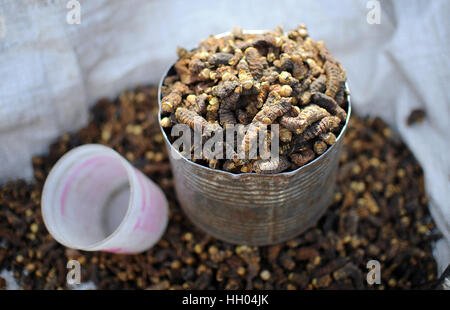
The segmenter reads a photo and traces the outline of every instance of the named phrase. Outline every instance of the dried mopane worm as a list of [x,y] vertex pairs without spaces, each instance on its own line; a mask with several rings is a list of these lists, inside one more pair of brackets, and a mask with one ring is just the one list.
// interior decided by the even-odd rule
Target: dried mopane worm
[[[161,91],[161,126],[173,143],[177,139],[169,134],[175,124],[186,124],[192,133],[197,128],[202,130],[201,146],[210,146],[209,140],[225,141],[231,158],[224,157],[195,159],[197,163],[213,169],[220,169],[234,173],[279,173],[296,169],[310,162],[323,154],[334,145],[347,119],[348,108],[345,71],[342,66],[331,54],[324,42],[311,40],[305,25],[301,25],[295,29],[284,33],[281,28],[259,34],[247,34],[238,27],[228,34],[219,38],[212,36],[204,40],[194,50],[178,49],[179,58],[164,80]],[[276,161],[260,155],[269,150],[280,158]]]
[[286,170],[291,167],[291,163],[285,156],[281,156],[277,158],[267,159],[260,159],[254,162],[253,165],[253,170],[254,172],[266,174],[271,173],[278,173],[282,172]]
[[311,149],[307,149],[298,153],[292,153],[290,157],[293,163],[299,167],[300,167],[308,163],[314,159],[315,158],[315,154],[313,150]]
[[294,117],[283,115],[280,119],[280,124],[286,128],[297,134],[301,133],[312,124],[316,122],[329,115],[328,111],[316,105],[309,105],[301,111],[298,115]]

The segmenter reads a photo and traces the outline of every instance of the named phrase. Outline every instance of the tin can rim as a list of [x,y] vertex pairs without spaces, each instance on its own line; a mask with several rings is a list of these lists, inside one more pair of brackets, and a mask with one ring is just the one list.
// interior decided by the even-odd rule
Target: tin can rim
[[[234,173],[222,170],[210,168],[199,164],[192,161],[187,158],[176,149],[173,146],[161,125],[159,127],[164,138],[165,143],[169,146],[170,150],[176,152],[180,159],[191,165],[209,172],[211,173],[215,173],[234,178],[241,178],[251,176],[265,177],[282,176],[291,176],[296,174],[326,157],[326,156],[338,143],[338,142],[344,138],[345,132],[349,123],[351,114],[351,105],[350,90],[346,81],[345,85],[347,93],[347,99],[348,107],[347,116],[345,123],[336,139],[336,142],[332,145],[323,153],[310,162],[292,171],[270,174],[266,174],[250,172],[246,173]],[[161,90],[165,79],[170,71],[174,66],[175,63],[171,63],[164,72],[158,85],[158,121],[161,122],[162,105],[161,102]],[[267,30],[244,30],[244,34],[262,34]],[[231,34],[231,32],[224,32],[213,36],[217,38],[221,38]]]

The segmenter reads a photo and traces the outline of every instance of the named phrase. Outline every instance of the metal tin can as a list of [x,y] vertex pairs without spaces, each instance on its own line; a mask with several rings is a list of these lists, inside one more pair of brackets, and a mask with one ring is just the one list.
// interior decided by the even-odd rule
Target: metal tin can
[[[217,238],[231,243],[261,246],[279,243],[290,239],[303,232],[315,224],[324,213],[332,200],[336,182],[340,154],[342,149],[345,132],[350,118],[351,110],[350,96],[348,96],[348,108],[346,121],[334,144],[324,153],[309,163],[293,171],[274,174],[265,174],[247,173],[235,174],[225,171],[213,169],[198,164],[184,157],[174,149],[165,132],[161,128],[171,163],[177,198],[184,212],[193,223],[206,232]],[[159,106],[159,119],[161,119],[161,87],[165,78],[173,67],[172,65],[163,76],[160,83],[158,96]],[[262,31],[247,31],[247,33],[257,33]],[[216,37],[225,36],[221,34]]]

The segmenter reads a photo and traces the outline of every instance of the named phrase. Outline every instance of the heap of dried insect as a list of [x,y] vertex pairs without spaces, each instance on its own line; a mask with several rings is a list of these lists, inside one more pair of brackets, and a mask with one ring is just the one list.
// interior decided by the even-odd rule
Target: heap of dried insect
[[[76,259],[81,263],[81,283],[92,281],[98,289],[349,289],[356,288],[373,289],[403,289],[428,287],[436,278],[436,265],[432,255],[431,244],[436,238],[433,222],[428,213],[422,170],[408,150],[381,120],[363,120],[353,116],[345,139],[334,202],[317,224],[299,237],[277,245],[264,247],[235,246],[210,237],[194,226],[183,214],[176,200],[170,166],[158,122],[156,88],[139,88],[134,91],[122,93],[116,101],[102,100],[93,108],[91,123],[77,133],[64,135],[50,147],[48,155],[33,158],[35,181],[28,183],[21,181],[11,182],[0,187],[0,273],[5,270],[11,272],[21,289],[63,289],[70,288],[66,281],[68,259]],[[70,250],[57,243],[48,233],[42,221],[40,203],[42,187],[49,170],[61,156],[74,147],[87,143],[100,143],[112,147],[128,159],[136,167],[160,185],[169,200],[170,212],[169,225],[162,239],[152,249],[137,255],[126,255]],[[370,285],[366,282],[367,262],[374,259],[380,261],[381,285]],[[0,277],[0,289],[6,286],[5,280]],[[334,137],[324,136],[325,143]]]
[[[179,59],[163,82],[161,102],[161,125],[165,130],[171,141],[175,140],[170,131],[175,124],[186,124],[193,130],[196,122],[201,125],[197,128],[208,131],[202,138],[210,137],[213,131],[225,139],[224,129],[236,124],[249,125],[242,139],[233,144],[234,152],[245,155],[238,159],[209,157],[205,155],[196,158],[187,152],[183,153],[191,160],[210,167],[229,171],[234,173],[255,172],[274,173],[296,169],[324,153],[335,141],[346,121],[348,108],[345,71],[340,63],[332,57],[323,42],[316,42],[311,39],[304,25],[299,25],[297,29],[284,33],[281,28],[259,34],[246,34],[239,28],[235,28],[229,35],[219,38],[212,36],[201,42],[192,52],[182,48],[178,48]],[[257,143],[258,135],[263,131],[270,137],[273,124],[279,124],[280,160],[274,164],[263,159],[261,154],[250,155],[251,146]],[[270,146],[270,139],[268,139],[267,150]]]

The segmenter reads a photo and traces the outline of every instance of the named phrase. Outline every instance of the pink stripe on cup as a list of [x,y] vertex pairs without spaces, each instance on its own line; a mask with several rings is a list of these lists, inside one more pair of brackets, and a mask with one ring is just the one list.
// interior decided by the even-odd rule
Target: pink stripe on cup
[[[158,226],[157,220],[163,218],[157,214],[156,215],[153,205],[160,205],[164,203],[161,201],[156,201],[160,197],[152,188],[146,185],[146,181],[142,173],[138,171],[137,175],[141,190],[143,199],[141,209],[141,215],[138,219],[135,226],[134,225],[133,231],[140,230],[150,233],[156,233],[158,230],[159,224]],[[147,202],[146,193],[150,191],[149,195],[154,201]]]

